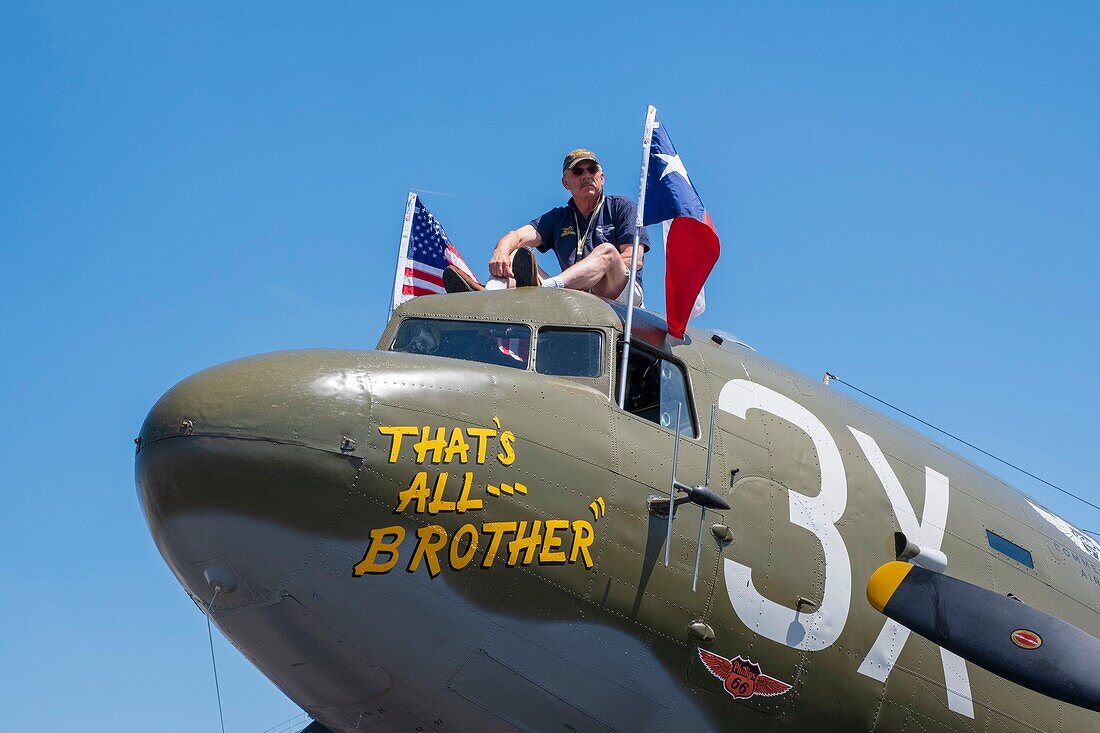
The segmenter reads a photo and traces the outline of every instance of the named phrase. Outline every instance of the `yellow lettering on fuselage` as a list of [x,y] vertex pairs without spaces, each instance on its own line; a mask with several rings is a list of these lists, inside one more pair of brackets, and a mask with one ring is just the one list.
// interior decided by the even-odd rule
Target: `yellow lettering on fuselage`
[[[399,525],[373,529],[370,533],[371,538],[363,558],[353,569],[353,576],[359,577],[365,574],[380,574],[389,572],[396,564],[398,560],[398,547],[404,539],[406,533],[405,528]],[[389,556],[385,561],[379,562],[377,558],[380,553],[384,553]]]
[[442,512],[448,512],[455,511],[456,505],[454,501],[447,501],[443,499],[443,495],[446,488],[448,476],[448,472],[441,472],[437,478],[434,492],[431,501],[428,505],[428,513],[433,515]]
[[[595,566],[590,549],[594,541],[594,526],[587,521],[550,518],[515,521],[491,521],[462,524],[452,533],[437,523],[419,527],[405,568],[412,574],[424,565],[433,579],[442,572],[441,553],[452,571],[461,571],[472,564],[479,548],[482,552],[481,568],[492,568],[499,554],[507,567],[581,563],[586,569]],[[470,426],[395,425],[379,427],[379,434],[390,438],[387,460],[392,464],[400,462],[405,447],[405,460],[411,459],[418,465],[444,466],[469,464],[484,465],[490,454],[490,440],[497,439],[499,446],[494,455],[501,466],[512,466],[517,459],[515,433],[504,429],[498,417],[492,418],[496,429]],[[418,515],[462,514],[484,510],[486,499],[471,497],[475,481],[490,496],[503,501],[528,494],[528,485],[510,478],[507,471],[493,483],[478,481],[474,470],[461,472],[461,487],[457,473],[426,467],[415,472],[406,488],[398,493],[394,514],[408,513]],[[408,531],[400,525],[372,529],[362,560],[353,567],[354,576],[387,573],[398,565],[401,545]],[[410,455],[405,438],[414,439]]]
[[381,426],[379,429],[380,434],[391,436],[391,446],[388,461],[390,463],[396,463],[399,456],[403,437],[417,435],[419,431],[417,427],[413,426]]
[[441,572],[441,568],[437,553],[446,545],[448,536],[446,530],[438,525],[428,525],[417,530],[417,536],[418,540],[407,568],[407,572],[414,573],[419,567],[422,558],[427,564],[429,575],[434,578]]
[[394,513],[401,513],[408,507],[411,502],[415,501],[416,505],[414,509],[415,513],[424,513],[427,509],[427,503],[430,496],[430,491],[428,487],[428,476],[426,471],[421,471],[416,473],[409,487],[399,494],[399,503]]
[[522,565],[528,565],[533,561],[539,546],[542,541],[541,528],[542,520],[534,520],[529,534],[526,530],[528,521],[520,521],[516,534],[516,538],[508,544],[508,566],[515,566],[519,561],[520,553],[523,553]]
[[[478,549],[485,546],[484,555],[479,567],[492,568],[499,553],[504,552],[506,567],[534,565],[557,565],[580,562],[586,569],[595,566],[590,551],[594,538],[593,526],[586,520],[549,520],[484,522],[479,526],[472,523],[463,524],[451,535],[440,525],[427,525],[416,530],[416,542],[406,567],[407,572],[416,572],[422,565],[426,565],[430,576],[434,578],[441,572],[440,554],[445,552],[450,569],[459,571],[470,565]],[[395,525],[371,530],[370,539],[362,560],[352,569],[355,576],[386,573],[397,565],[399,558],[399,547],[407,534],[402,526]],[[563,547],[567,542],[570,548],[567,556]],[[505,544],[507,535],[513,538]]]
[[467,511],[474,511],[483,509],[483,499],[471,499],[469,495],[473,480],[473,472],[465,472],[463,487],[456,506],[457,513],[464,513]]
[[594,531],[592,526],[587,520],[575,520],[572,524],[573,534],[574,532],[572,547],[570,553],[569,562],[572,563],[576,562],[578,555],[582,556],[583,565],[587,568],[592,568],[594,563],[591,557],[589,550],[594,540]]
[[514,447],[516,436],[511,430],[500,430],[499,420],[494,418],[498,429],[471,426],[447,427],[426,425],[421,427],[405,425],[379,427],[379,434],[389,437],[390,441],[387,461],[392,464],[399,461],[406,436],[418,438],[412,447],[416,464],[436,464],[469,463],[472,447],[474,451],[474,460],[477,465],[485,465],[488,456],[490,440],[499,436],[500,449],[496,456],[501,465],[509,466],[515,461],[516,455]]
[[503,536],[507,532],[515,532],[517,523],[514,521],[509,522],[487,522],[483,524],[483,531],[492,535],[489,545],[487,549],[481,567],[488,568],[492,566],[497,552],[500,546]]
[[569,529],[569,520],[551,519],[545,521],[545,533],[539,557],[539,563],[549,565],[566,563],[566,553],[557,549],[562,546],[562,538],[557,536],[556,532]]
[[449,464],[454,461],[456,455],[461,454],[461,463],[465,464],[468,460],[469,450],[469,446],[465,439],[461,428],[453,428],[450,440],[444,453],[444,462]]
[[486,460],[488,439],[496,436],[497,432],[496,429],[468,427],[466,430],[469,435],[477,438],[476,464],[480,465],[484,464]]
[[439,463],[442,457],[443,451],[447,445],[445,434],[445,428],[441,427],[437,428],[434,439],[429,437],[431,429],[431,426],[424,426],[420,438],[413,446],[416,454],[416,463],[423,464],[427,457],[428,451],[432,452],[431,463]]

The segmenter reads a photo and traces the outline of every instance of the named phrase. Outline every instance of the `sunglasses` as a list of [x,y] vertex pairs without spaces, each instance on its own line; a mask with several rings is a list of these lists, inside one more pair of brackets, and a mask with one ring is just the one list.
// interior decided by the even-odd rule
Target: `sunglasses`
[[574,176],[582,176],[586,172],[592,175],[596,174],[599,170],[599,166],[595,164],[584,165],[578,164],[570,169]]

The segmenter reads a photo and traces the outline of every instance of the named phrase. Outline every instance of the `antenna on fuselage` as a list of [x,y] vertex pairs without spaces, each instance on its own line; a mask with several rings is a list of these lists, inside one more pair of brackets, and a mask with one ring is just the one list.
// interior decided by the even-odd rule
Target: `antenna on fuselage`
[[672,525],[675,513],[675,493],[677,486],[677,477],[678,459],[681,435],[682,402],[677,402],[676,433],[674,447],[671,481],[670,485],[665,558],[665,568],[669,567],[672,538]]
[[[711,474],[712,457],[714,444],[717,405],[712,403],[710,417],[704,486],[709,489]],[[692,589],[695,593],[698,577],[702,538],[707,510],[707,506],[701,506],[700,522],[698,531],[697,546],[693,578]]]
[[[665,566],[669,568],[672,539],[672,524],[675,514],[675,508],[684,503],[691,502],[701,507],[692,589],[694,593],[697,585],[703,530],[708,509],[726,510],[730,508],[729,504],[708,486],[710,482],[716,420],[716,405],[712,405],[710,417],[710,431],[708,437],[706,469],[704,485],[692,487],[679,482],[677,478],[678,462],[681,433],[682,403],[678,403],[677,410],[676,437],[674,445],[672,473],[668,498],[652,496],[647,501],[649,512],[658,515],[668,512],[665,560]],[[677,490],[685,492],[681,497],[676,495]]]

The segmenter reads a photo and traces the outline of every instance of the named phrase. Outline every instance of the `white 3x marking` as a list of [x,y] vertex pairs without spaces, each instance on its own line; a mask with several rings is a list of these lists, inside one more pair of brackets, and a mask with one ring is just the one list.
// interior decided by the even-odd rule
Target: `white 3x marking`
[[819,419],[798,403],[774,391],[745,380],[732,380],[723,387],[719,397],[719,408],[745,420],[749,409],[757,409],[777,416],[795,425],[810,437],[817,452],[821,477],[820,494],[811,497],[792,490],[788,492],[790,521],[814,534],[821,543],[826,567],[822,600],[817,612],[807,614],[764,598],[753,584],[751,568],[727,558],[724,563],[726,586],[733,607],[742,620],[765,637],[794,648],[817,652],[832,645],[843,631],[849,612],[851,597],[851,566],[846,546],[835,524],[844,513],[847,499],[847,482],[840,453],[831,435]]
[[[764,598],[753,585],[751,568],[727,558],[724,563],[726,587],[733,608],[742,621],[766,638],[800,650],[819,651],[832,645],[842,633],[850,611],[852,571],[847,548],[835,525],[845,511],[848,489],[842,458],[833,438],[823,423],[803,406],[769,388],[739,378],[725,383],[718,399],[719,409],[746,420],[749,409],[758,409],[790,422],[809,436],[817,453],[821,477],[821,492],[813,498],[794,491],[788,491],[791,522],[813,533],[821,544],[825,561],[824,588],[820,608],[810,615]],[[949,504],[949,479],[927,466],[925,470],[925,501],[923,519],[919,521],[900,483],[876,442],[868,435],[849,427],[884,489],[904,534],[924,549],[941,549]],[[889,619],[858,671],[884,684],[911,632]],[[974,718],[971,687],[964,659],[940,648],[950,710]]]
[[[885,491],[901,529],[908,539],[925,549],[941,550],[949,506],[949,478],[929,467],[925,467],[925,492],[923,522],[919,520],[897,477],[877,443],[872,437],[849,426]],[[895,664],[911,631],[889,618],[858,671],[862,674],[884,683]],[[964,659],[940,647],[941,661],[945,676],[949,708],[962,715],[974,718],[971,686]]]

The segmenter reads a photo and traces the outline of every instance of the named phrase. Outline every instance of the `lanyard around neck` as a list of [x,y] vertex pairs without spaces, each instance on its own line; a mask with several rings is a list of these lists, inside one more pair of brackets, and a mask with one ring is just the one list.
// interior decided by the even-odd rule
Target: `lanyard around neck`
[[583,250],[593,226],[604,203],[605,198],[602,193],[591,214],[583,236],[581,236],[579,224],[578,210],[574,199],[574,218],[575,228],[578,238],[576,257],[576,261],[579,261],[582,257]]

